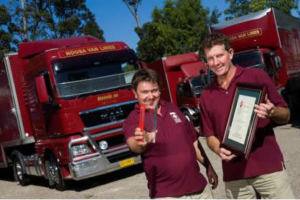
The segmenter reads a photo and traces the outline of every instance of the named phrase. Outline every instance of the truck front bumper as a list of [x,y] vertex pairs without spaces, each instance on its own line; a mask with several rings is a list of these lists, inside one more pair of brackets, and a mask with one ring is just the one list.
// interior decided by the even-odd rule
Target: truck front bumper
[[80,180],[88,178],[99,175],[105,174],[109,172],[115,171],[123,168],[135,165],[141,163],[141,159],[140,156],[135,156],[131,157],[118,161],[114,162],[110,162],[107,158],[106,156],[99,154],[100,155],[94,157],[78,161],[74,161],[71,163],[69,163],[69,168],[71,176],[71,179],[78,180]]

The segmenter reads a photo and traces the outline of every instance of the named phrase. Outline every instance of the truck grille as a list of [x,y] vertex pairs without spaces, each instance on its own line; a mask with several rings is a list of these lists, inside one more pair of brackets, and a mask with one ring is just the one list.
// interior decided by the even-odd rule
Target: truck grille
[[[119,134],[111,137],[109,137],[102,139],[105,140],[108,144],[108,149],[110,149],[110,148],[124,144],[125,144],[126,140],[125,142],[125,138],[123,134]],[[100,139],[99,142],[101,141]]]
[[129,102],[121,103],[103,107],[91,110],[85,111],[80,113],[80,116],[86,128],[87,127],[88,128],[96,126],[104,126],[108,124],[116,123],[124,120],[134,108],[134,104],[135,105],[137,101],[131,101]]
[[[78,113],[80,116],[85,126],[85,132],[96,128],[108,126],[109,125],[123,122],[123,120],[127,118],[129,114],[134,108],[134,107],[137,102],[136,100],[107,106]],[[102,151],[102,153],[107,159],[110,163],[117,162],[137,155],[131,152],[126,144],[125,135],[124,137],[123,131],[121,127],[118,128],[111,129],[96,133],[91,135],[91,136],[99,146],[100,141],[106,141],[108,146],[107,145],[107,149]]]

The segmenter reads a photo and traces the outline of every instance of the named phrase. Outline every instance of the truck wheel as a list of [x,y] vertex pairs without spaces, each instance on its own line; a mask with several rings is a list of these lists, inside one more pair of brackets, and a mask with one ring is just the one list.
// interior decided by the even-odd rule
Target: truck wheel
[[193,118],[190,113],[186,110],[184,110],[183,113],[185,117],[189,122],[193,123]]
[[50,155],[45,161],[45,163],[46,171],[49,182],[49,187],[51,188],[55,188],[60,191],[66,190],[65,189],[65,183],[60,172],[59,164],[58,163],[54,155]]
[[184,115],[188,121],[192,123],[194,127],[200,126],[199,125],[200,121],[200,117],[199,112],[197,109],[193,108],[190,108],[184,107],[180,109],[181,111]]
[[25,186],[29,184],[30,180],[28,176],[25,172],[25,165],[23,160],[23,156],[20,152],[16,152],[14,153],[13,162],[13,171],[15,180],[19,182],[20,185]]

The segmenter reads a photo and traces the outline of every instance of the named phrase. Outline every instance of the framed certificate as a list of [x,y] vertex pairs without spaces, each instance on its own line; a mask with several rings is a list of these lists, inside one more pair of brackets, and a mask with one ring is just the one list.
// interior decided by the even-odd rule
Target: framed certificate
[[255,104],[259,104],[263,100],[265,91],[262,87],[251,85],[239,84],[236,89],[231,108],[228,119],[227,125],[225,131],[224,137],[222,143],[223,146],[231,150],[237,154],[242,154],[246,159],[250,152],[257,123],[257,117],[254,112],[254,108]]

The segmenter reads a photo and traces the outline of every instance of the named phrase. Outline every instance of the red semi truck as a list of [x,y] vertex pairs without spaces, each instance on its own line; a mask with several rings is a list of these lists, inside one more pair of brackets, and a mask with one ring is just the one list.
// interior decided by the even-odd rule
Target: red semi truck
[[278,88],[279,91],[289,104],[292,114],[292,121],[296,120],[300,120],[300,107],[300,19],[293,17],[273,8],[269,8],[264,10],[217,24],[211,27],[213,32],[220,32],[229,36],[232,46],[235,51],[235,55],[233,61],[234,63],[244,67],[256,67],[264,69],[273,79]]
[[140,163],[140,157],[130,151],[125,141],[122,129],[122,123],[134,107],[136,101],[130,89],[130,85],[133,74],[138,68],[135,52],[122,42],[104,42],[90,36],[65,39],[60,39],[20,43],[18,52],[6,54],[0,67],[0,167],[5,168],[13,166],[14,175],[21,185],[29,184],[30,175],[42,176],[48,179],[50,186],[63,191],[66,179],[79,180],[113,171]]
[[207,68],[204,62],[200,61],[199,56],[197,52],[188,53],[165,57],[152,63],[146,63],[145,67],[150,68],[154,70],[159,74],[162,81],[163,88],[162,93],[162,98],[173,103],[178,106],[185,115],[188,120],[192,122],[195,127],[199,127],[199,108],[200,104],[199,99],[203,88],[210,82],[213,77],[209,70]]

